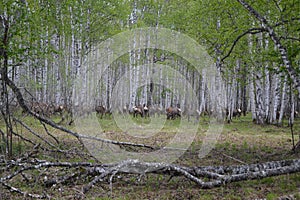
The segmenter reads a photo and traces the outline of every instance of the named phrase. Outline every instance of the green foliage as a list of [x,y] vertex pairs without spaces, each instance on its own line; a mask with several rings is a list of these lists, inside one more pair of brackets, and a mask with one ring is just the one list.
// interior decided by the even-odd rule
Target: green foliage
[[267,193],[266,199],[269,200],[274,200],[278,198],[278,196],[277,195],[273,193],[269,193],[268,195]]
[[[6,0],[0,3],[1,12],[5,12],[10,23],[9,32],[10,36],[8,46],[4,47],[8,52],[9,57],[16,63],[24,63],[29,60],[41,60],[48,59],[54,61],[53,55],[60,55],[59,61],[62,77],[67,79],[68,65],[62,58],[70,53],[68,47],[73,37],[89,47],[108,38],[117,33],[130,28],[155,26],[169,28],[187,34],[205,47],[213,58],[222,57],[228,54],[233,44],[239,36],[252,28],[261,28],[260,24],[236,1],[212,0],[197,1],[193,0],[184,1],[180,0],[168,1],[158,0],[144,1],[95,1],[91,0],[83,1],[76,0],[58,1],[28,1],[23,5],[22,1],[16,0]],[[295,19],[299,16],[299,4],[292,0],[277,2],[264,1],[248,1],[252,6],[270,22],[287,48],[289,57],[294,65],[299,65],[299,31],[300,21]],[[270,41],[267,48],[264,40],[263,46],[259,47],[257,34],[245,34],[236,44],[230,55],[225,61],[226,72],[235,69],[238,58],[246,63],[256,67],[256,62],[270,63],[268,69],[272,70],[282,64],[281,57],[266,33],[262,39]],[[129,24],[130,14],[135,10],[137,17],[136,24]],[[60,43],[58,47],[48,42],[58,37]],[[33,62],[32,65],[43,66],[43,62]],[[253,48],[249,49],[249,40],[253,41]],[[0,39],[0,46],[4,45]],[[1,37],[4,33],[0,31]],[[243,82],[242,78],[237,80]],[[278,65],[270,64],[274,62]]]
[[[31,60],[45,58],[51,53],[58,53],[64,50],[63,48],[56,49],[53,45],[49,45],[49,41],[55,37],[63,37],[66,42],[73,36],[78,39],[91,43],[102,38],[104,39],[118,32],[123,28],[121,25],[126,23],[127,17],[130,11],[128,2],[104,1],[94,1],[90,0],[86,1],[71,0],[63,1],[27,1],[25,2],[17,0],[6,0],[0,4],[1,13],[4,13],[3,17],[8,21],[9,27],[9,46],[4,47],[8,53],[9,57],[19,61]],[[3,46],[3,40],[0,40],[0,46]],[[4,33],[0,32],[2,39]]]
[[[221,58],[227,54],[238,37],[253,28],[261,28],[261,26],[254,17],[247,12],[240,4],[235,1],[219,1],[215,0],[211,1],[192,1],[194,0],[184,1],[177,0],[166,3],[168,5],[162,8],[162,12],[160,24],[165,27],[180,31],[192,37],[207,48],[212,57],[220,56]],[[293,62],[294,58],[299,56],[299,24],[299,20],[297,20],[299,13],[299,4],[291,0],[283,2],[253,1],[247,2],[269,21],[270,25],[274,27],[282,42],[288,49],[288,55]],[[256,66],[255,61],[263,63],[269,63],[269,68],[278,67],[271,64],[273,62],[281,64],[282,61],[278,51],[268,35],[263,33],[263,46],[259,46],[257,31],[256,34],[246,34],[238,40],[230,55],[225,61],[226,68],[229,70],[236,65],[236,60],[241,59],[247,63]],[[249,40],[252,40],[252,51],[249,47]],[[266,47],[267,40],[269,41]]]

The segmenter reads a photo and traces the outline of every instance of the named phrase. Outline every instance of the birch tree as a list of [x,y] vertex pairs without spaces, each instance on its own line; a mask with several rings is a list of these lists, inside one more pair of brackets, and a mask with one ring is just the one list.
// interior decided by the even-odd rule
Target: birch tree
[[[290,60],[290,56],[288,54],[287,48],[283,45],[279,38],[278,34],[272,26],[267,20],[267,19],[254,9],[253,7],[243,0],[237,0],[241,5],[262,24],[268,33],[271,39],[274,43],[278,49],[279,52],[282,60],[287,71],[289,76],[292,80],[296,89],[297,89],[299,94],[300,94],[300,80],[297,71],[292,66],[292,64]],[[293,18],[292,17],[291,21],[296,20],[298,19]]]

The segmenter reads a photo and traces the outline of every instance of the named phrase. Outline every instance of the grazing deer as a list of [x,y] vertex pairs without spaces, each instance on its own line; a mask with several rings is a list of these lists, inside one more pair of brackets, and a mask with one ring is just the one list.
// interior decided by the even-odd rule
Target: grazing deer
[[176,107],[177,108],[170,107],[169,106],[166,110],[167,119],[176,119],[177,117],[181,117],[181,109]]
[[141,105],[135,106],[133,108],[133,116],[136,117],[139,115],[142,117],[149,117],[149,108],[150,107],[146,106],[146,104]]
[[139,115],[142,117],[144,116],[144,107],[140,105],[138,106],[134,106],[133,109],[133,116],[136,117]]
[[102,119],[104,114],[106,114],[106,108],[102,105],[98,105],[100,106],[96,106],[95,109],[96,113],[99,114],[101,119]]

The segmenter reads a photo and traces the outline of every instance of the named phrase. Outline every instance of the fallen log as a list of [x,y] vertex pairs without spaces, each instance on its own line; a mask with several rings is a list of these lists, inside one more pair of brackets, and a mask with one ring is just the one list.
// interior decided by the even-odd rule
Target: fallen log
[[[90,177],[92,180],[83,187],[82,193],[87,193],[97,182],[107,182],[112,183],[113,177],[118,174],[136,174],[140,175],[153,174],[159,174],[169,176],[182,176],[196,183],[200,188],[207,189],[217,187],[234,182],[256,179],[280,175],[300,172],[300,159],[275,161],[247,165],[225,166],[206,166],[190,167],[173,164],[142,162],[138,160],[127,160],[113,164],[104,164],[84,162],[52,162],[36,159],[28,161],[28,159],[19,159],[17,160],[5,161],[6,166],[6,170],[11,171],[5,176],[0,178],[0,183],[6,188],[14,192],[17,192],[24,195],[27,194],[31,197],[40,198],[45,198],[49,196],[45,194],[33,194],[27,193],[9,184],[9,181],[19,175],[31,170],[37,170],[55,168],[58,174],[51,174],[52,178],[45,176],[42,184],[48,187],[57,184],[63,184],[76,178],[81,177]],[[4,159],[0,163],[3,166]],[[71,168],[74,171],[70,172]]]

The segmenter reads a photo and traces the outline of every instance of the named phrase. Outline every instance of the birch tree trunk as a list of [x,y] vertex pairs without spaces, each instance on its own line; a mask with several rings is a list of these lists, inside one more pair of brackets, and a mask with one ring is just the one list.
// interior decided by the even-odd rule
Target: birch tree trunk
[[[289,125],[292,129],[293,127],[294,122],[295,108],[295,99],[294,101],[295,96],[293,92],[291,86],[290,89],[290,103],[289,101],[290,106],[288,107],[290,107],[289,120]],[[294,138],[292,134],[293,140],[294,143]],[[294,144],[293,147],[295,146]]]
[[199,109],[200,113],[204,113],[206,109],[205,104],[206,104],[205,99],[206,81],[205,83],[206,77],[206,70],[204,69],[203,68],[202,72],[201,76],[202,74],[200,81],[201,79],[200,92],[200,105]]
[[265,76],[264,83],[264,111],[265,115],[264,119],[267,123],[267,121],[270,117],[269,115],[270,111],[269,113],[270,107],[270,77],[268,67],[268,65],[267,62],[264,68],[264,78]]
[[278,82],[279,82],[277,74],[270,73],[270,102],[271,102],[269,114],[268,121],[268,123],[273,124],[276,122],[276,115],[278,108],[279,98],[280,100],[279,93]]
[[284,114],[285,109],[286,93],[286,81],[287,81],[286,77],[285,77],[282,84],[282,88],[281,99],[279,116],[278,123],[280,125],[282,125],[282,122]]
[[250,108],[252,115],[252,121],[255,122],[257,118],[256,113],[255,95],[254,80],[254,73],[251,69],[250,74],[250,81],[249,85],[250,84],[249,88],[250,104]]
[[256,88],[256,94],[255,92],[256,100],[256,124],[258,124],[263,125],[264,123],[265,116],[264,107],[264,103],[262,86],[261,82],[262,78],[261,72],[257,71],[256,74],[255,84]]
[[[256,107],[256,97],[255,88],[256,90],[255,83],[255,79],[256,81],[255,74],[254,69],[255,69],[253,65],[252,64],[247,68],[251,69],[248,71],[250,72],[249,79],[249,103],[252,116],[252,121],[255,122],[256,122],[258,117],[257,118]],[[252,35],[249,35],[248,40],[249,49],[249,53],[252,61],[253,59],[254,61],[253,50],[253,39]]]
[[248,98],[247,92],[248,88],[247,86],[249,82],[247,67],[246,63],[245,65],[244,63],[241,81],[242,82],[241,85],[241,108],[240,108],[244,116],[246,116],[248,108],[246,107],[248,107],[247,102],[247,96]]

